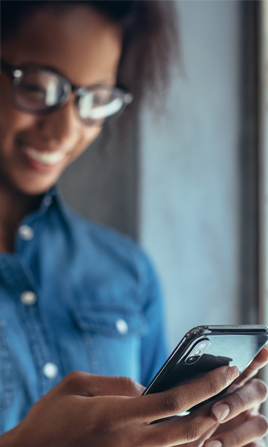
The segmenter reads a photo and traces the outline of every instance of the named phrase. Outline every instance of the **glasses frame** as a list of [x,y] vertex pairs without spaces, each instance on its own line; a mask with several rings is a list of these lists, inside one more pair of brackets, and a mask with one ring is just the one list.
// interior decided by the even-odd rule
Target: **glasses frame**
[[[24,112],[39,116],[47,115],[58,109],[67,103],[71,94],[75,94],[75,104],[79,120],[84,124],[88,126],[93,124],[87,124],[85,120],[79,115],[79,99],[87,92],[93,92],[100,87],[109,89],[114,92],[116,92],[118,96],[122,98],[123,104],[120,110],[114,114],[103,118],[103,121],[111,117],[120,115],[123,111],[133,100],[133,95],[126,89],[119,87],[110,87],[100,84],[84,87],[72,84],[68,79],[59,72],[51,67],[34,65],[22,66],[14,66],[10,64],[4,59],[0,58],[0,63],[3,70],[12,80],[12,101],[16,108]],[[57,104],[50,106],[42,110],[33,110],[24,107],[16,100],[16,90],[22,77],[33,71],[37,72],[40,71],[49,73],[55,75],[63,80],[64,89],[66,94],[63,96]]]

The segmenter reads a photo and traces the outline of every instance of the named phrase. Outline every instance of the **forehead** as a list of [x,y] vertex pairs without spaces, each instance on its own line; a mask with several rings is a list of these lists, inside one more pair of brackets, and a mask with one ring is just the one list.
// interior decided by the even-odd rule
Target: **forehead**
[[30,63],[53,67],[67,76],[74,83],[85,85],[115,76],[121,52],[121,31],[119,27],[97,12],[93,8],[83,5],[59,7],[57,5],[38,9],[22,20],[18,33],[11,39],[2,43],[2,56],[7,58],[14,65],[22,65]]

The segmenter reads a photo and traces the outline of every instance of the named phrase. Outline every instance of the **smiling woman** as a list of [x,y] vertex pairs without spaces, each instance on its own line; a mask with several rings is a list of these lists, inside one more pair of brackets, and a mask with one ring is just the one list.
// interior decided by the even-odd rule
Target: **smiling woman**
[[[168,62],[176,41],[172,1],[117,1],[4,1],[1,6],[2,34],[0,88],[0,395],[0,447],[74,446],[109,447],[174,446],[197,440],[202,443],[214,433],[222,419],[206,408],[178,421],[167,421],[157,425],[150,425],[151,421],[179,413],[218,393],[237,377],[237,368],[223,367],[175,390],[150,396],[140,396],[144,388],[134,380],[147,384],[165,359],[165,347],[161,298],[157,278],[145,254],[129,239],[113,231],[87,221],[76,215],[61,201],[55,185],[64,169],[97,138],[109,117],[138,105],[141,100],[162,89],[168,78]],[[224,404],[232,423],[223,430],[227,445],[234,447],[248,444],[265,433],[267,423],[258,413],[258,406],[265,396],[265,386],[257,380],[239,388]],[[244,376],[244,382],[268,359],[264,350]],[[239,442],[230,442],[239,428],[244,433]],[[254,417],[247,414],[253,408]],[[247,423],[248,431],[242,428]]]
[[[1,175],[23,193],[41,194],[54,184],[65,167],[86,149],[90,143],[95,140],[101,130],[101,122],[86,116],[87,103],[92,102],[92,94],[82,88],[89,86],[100,86],[93,96],[95,101],[102,95],[117,94],[112,90],[116,83],[117,69],[121,53],[122,39],[120,28],[94,10],[80,5],[74,8],[66,7],[59,17],[58,13],[52,13],[53,6],[33,12],[35,20],[27,19],[26,31],[19,31],[19,38],[5,39],[2,45],[2,60],[4,61],[2,75],[4,86],[1,96],[1,109],[5,111],[1,116]],[[67,91],[71,83],[82,87],[81,92]],[[45,87],[48,104],[42,99]],[[13,103],[10,102],[10,89],[13,89]],[[13,81],[6,75],[12,73]],[[40,117],[40,111],[47,112]],[[94,102],[89,109],[94,110]],[[85,46],[85,41],[92,43]]]

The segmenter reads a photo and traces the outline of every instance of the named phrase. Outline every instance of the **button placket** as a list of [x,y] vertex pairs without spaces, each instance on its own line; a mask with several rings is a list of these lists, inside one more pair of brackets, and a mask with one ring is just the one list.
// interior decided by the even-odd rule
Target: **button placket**
[[22,261],[19,256],[11,257],[0,257],[0,265],[4,274],[3,280],[14,294],[18,307],[18,312],[32,356],[37,376],[38,390],[39,398],[49,391],[53,385],[52,379],[47,379],[43,372],[44,365],[51,362],[58,363],[58,358],[57,353],[54,347],[54,342],[51,338],[49,330],[42,316],[38,302],[40,299],[40,292],[39,287],[29,269]]
[[49,207],[50,206],[52,202],[52,197],[50,196],[46,196],[48,197],[45,197],[43,202],[46,207]]
[[23,240],[28,241],[32,240],[34,236],[34,230],[28,225],[24,225],[26,224],[19,226],[18,233],[19,235]]
[[117,319],[115,323],[116,330],[122,335],[123,335],[127,334],[129,329],[128,326],[127,322],[123,319],[119,318],[121,319]]
[[22,303],[21,310],[30,346],[36,363],[38,374],[38,379],[40,386],[40,397],[48,392],[52,387],[51,381],[58,376],[58,367],[53,361],[55,358],[55,354],[52,345],[48,344],[49,338],[49,334],[40,314],[38,305],[34,305],[34,296],[37,303],[37,296],[33,292],[27,291],[21,294],[23,297],[28,296],[26,303]]
[[36,294],[34,292],[30,291],[25,291],[21,293],[20,298],[21,303],[27,306],[30,306],[36,303],[37,299]]
[[47,362],[43,367],[42,371],[43,371],[44,376],[48,379],[53,379],[57,377],[58,373],[58,368],[56,364],[51,362]]

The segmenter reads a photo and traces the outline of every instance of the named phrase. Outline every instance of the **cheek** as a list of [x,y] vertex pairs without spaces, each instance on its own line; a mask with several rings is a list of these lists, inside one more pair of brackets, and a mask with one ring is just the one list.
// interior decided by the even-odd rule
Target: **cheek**
[[2,126],[6,125],[16,118],[17,111],[13,105],[12,101],[11,92],[11,85],[7,81],[2,78],[0,84],[0,122]]
[[4,75],[0,75],[0,104],[1,110],[4,105],[6,107],[8,104],[9,102],[11,105],[11,83]]
[[102,132],[103,126],[84,126],[84,141],[85,141],[87,145],[91,144],[93,141],[97,139],[97,138],[100,134]]
[[98,126],[87,126],[89,127],[84,127],[79,143],[76,148],[72,153],[70,157],[69,162],[70,163],[76,159],[77,158],[97,139],[100,134],[102,130],[102,127]]
[[17,138],[22,134],[29,129],[33,128],[35,124],[35,118],[22,112],[20,112],[13,108],[7,109],[4,111],[2,111],[2,107],[0,107],[0,143],[3,148],[12,148]]
[[31,115],[22,112],[16,109],[12,102],[10,86],[7,82],[1,81],[0,86],[0,133],[3,138],[4,134],[7,137],[14,137],[15,133],[25,129],[33,125],[35,121],[35,117]]

